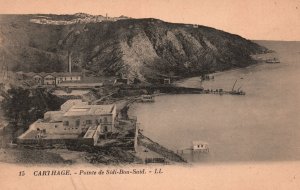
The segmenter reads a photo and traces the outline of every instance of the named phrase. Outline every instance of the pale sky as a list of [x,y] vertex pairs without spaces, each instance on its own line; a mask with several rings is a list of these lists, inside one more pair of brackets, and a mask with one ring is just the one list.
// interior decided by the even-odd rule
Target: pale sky
[[83,12],[91,14],[101,15],[118,16],[123,15],[135,18],[156,18],[171,22],[199,24],[209,26],[240,35],[249,39],[282,40],[295,40],[300,41],[300,0],[0,0],[0,14],[7,14],[49,13],[58,14],[71,14],[79,12]]

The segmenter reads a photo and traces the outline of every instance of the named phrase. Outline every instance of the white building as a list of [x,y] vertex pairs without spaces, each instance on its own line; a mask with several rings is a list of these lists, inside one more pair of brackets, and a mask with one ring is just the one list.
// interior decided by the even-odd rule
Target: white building
[[38,73],[33,75],[33,79],[37,85],[57,85],[63,82],[78,82],[82,80],[82,76],[81,73],[74,73],[76,72],[70,73],[57,73],[53,72],[55,73]]
[[70,128],[75,129],[79,128],[83,131],[85,131],[91,126],[96,126],[101,125],[101,133],[114,132],[115,132],[115,126],[114,128],[116,116],[116,107],[113,103],[113,105],[76,105],[70,108],[63,116],[63,126],[68,129]]
[[43,84],[46,85],[55,85],[56,83],[56,79],[54,75],[55,74],[46,74],[43,78]]
[[[40,119],[35,122],[31,124],[28,131],[45,131],[45,133],[53,137],[62,138],[67,137],[70,135],[78,135],[85,134],[89,129],[93,129],[97,126],[97,131],[102,134],[116,131],[115,125],[116,113],[116,104],[106,105],[88,105],[88,103],[78,99],[68,100],[61,106],[61,110],[57,111],[49,111],[44,114],[44,119]],[[93,136],[93,139],[99,138]]]
[[73,72],[74,73],[57,73],[55,74],[56,78],[56,85],[57,85],[63,82],[77,82],[82,80],[82,78],[81,73],[77,73]]
[[195,151],[205,152],[209,152],[209,147],[207,142],[199,141],[193,141],[192,144],[192,150]]

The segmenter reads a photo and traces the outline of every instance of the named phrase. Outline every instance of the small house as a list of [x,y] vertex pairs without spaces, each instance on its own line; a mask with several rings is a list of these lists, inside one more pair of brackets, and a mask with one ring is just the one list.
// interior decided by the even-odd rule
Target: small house
[[82,80],[82,78],[81,73],[57,73],[55,74],[56,76],[56,85],[61,83],[64,82],[77,82]]
[[209,150],[208,143],[201,141],[193,141],[192,144],[192,150],[195,151],[205,152],[209,152]]
[[34,82],[38,85],[42,85],[43,83],[43,76],[42,76],[39,74],[35,74],[33,77]]
[[46,85],[55,85],[56,83],[56,76],[55,78],[54,74],[47,74],[44,76],[44,80],[43,84]]

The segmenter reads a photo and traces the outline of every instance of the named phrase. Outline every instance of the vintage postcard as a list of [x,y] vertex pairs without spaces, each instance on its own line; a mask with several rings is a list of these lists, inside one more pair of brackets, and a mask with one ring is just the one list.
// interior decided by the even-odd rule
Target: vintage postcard
[[0,185],[0,189],[142,189],[300,189],[300,183],[300,35],[300,0],[254,0],[250,1],[230,0],[111,0],[0,0]]

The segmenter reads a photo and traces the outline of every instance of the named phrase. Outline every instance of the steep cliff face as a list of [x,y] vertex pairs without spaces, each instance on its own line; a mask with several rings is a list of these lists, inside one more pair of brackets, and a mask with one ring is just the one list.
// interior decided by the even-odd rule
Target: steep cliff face
[[[107,76],[124,75],[130,78],[138,78],[144,80],[155,77],[157,75],[173,75],[185,77],[205,73],[229,69],[236,67],[245,67],[256,62],[251,59],[250,55],[266,51],[266,48],[260,46],[239,36],[204,26],[167,23],[156,19],[125,19],[114,21],[108,21],[102,20],[98,22],[88,22],[88,21],[62,25],[33,23],[31,19],[35,19],[41,15],[2,15],[0,18],[0,53],[5,56],[5,62],[9,64],[10,69],[16,70],[40,72],[41,71],[62,71],[67,69],[67,52],[71,50],[72,54],[73,70],[79,71],[83,69],[88,70],[97,75]],[[68,20],[71,16],[61,15],[47,15],[47,18],[53,17],[52,20]],[[70,18],[74,19],[75,15]]]

